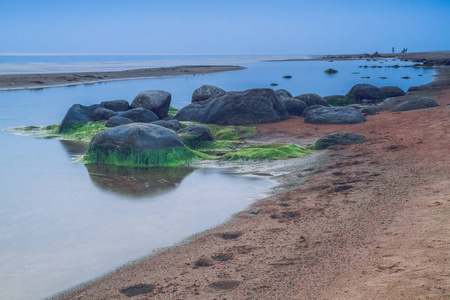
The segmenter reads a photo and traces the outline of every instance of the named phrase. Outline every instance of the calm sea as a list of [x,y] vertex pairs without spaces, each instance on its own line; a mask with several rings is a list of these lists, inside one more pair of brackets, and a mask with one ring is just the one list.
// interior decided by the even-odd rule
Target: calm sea
[[[0,295],[5,299],[40,299],[96,277],[129,261],[146,255],[156,248],[169,246],[195,233],[217,225],[247,206],[273,184],[261,178],[239,176],[225,169],[174,168],[170,169],[138,169],[103,167],[90,167],[72,163],[72,158],[85,152],[86,144],[53,140],[45,140],[16,135],[7,131],[0,131],[0,240]],[[384,67],[395,64],[404,65],[409,63],[389,60],[330,62],[259,62],[263,57],[226,56],[182,57],[167,56],[147,57],[128,56],[12,57],[0,56],[0,70],[28,71],[33,73],[37,70],[66,70],[70,71],[111,70],[128,66],[145,67],[154,66],[199,64],[203,62],[214,64],[234,64],[246,66],[247,70],[204,75],[133,80],[34,90],[0,92],[0,128],[29,125],[45,125],[59,123],[69,107],[76,103],[87,105],[115,99],[125,99],[131,102],[140,91],[158,89],[169,91],[172,95],[172,105],[181,108],[190,102],[193,90],[204,84],[212,84],[227,90],[240,90],[252,88],[270,88],[272,82],[296,95],[306,93],[317,93],[321,95],[344,94],[356,83],[370,83],[378,86],[397,85],[404,89],[430,82],[435,71],[400,67],[396,69]],[[334,75],[327,75],[322,71],[332,67],[340,72]],[[376,65],[382,68],[359,68],[364,65]],[[283,79],[283,75],[291,75],[293,79]]]

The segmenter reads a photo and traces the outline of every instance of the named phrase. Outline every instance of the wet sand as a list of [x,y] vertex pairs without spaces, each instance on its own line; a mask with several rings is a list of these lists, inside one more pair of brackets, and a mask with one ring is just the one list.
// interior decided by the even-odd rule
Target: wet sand
[[294,117],[284,122],[258,125],[260,135],[255,141],[293,142],[302,145],[312,143],[324,135],[335,132],[348,132],[366,135],[368,141],[362,144],[347,146],[335,146],[321,152],[312,165],[292,165],[294,170],[282,178],[283,184],[276,194],[258,202],[248,209],[234,216],[230,222],[196,236],[190,241],[120,269],[97,280],[60,295],[61,299],[168,299],[442,299],[450,296],[450,221],[450,156],[450,68],[441,67],[436,81],[414,89],[406,97],[429,96],[438,101],[439,107],[421,110],[392,113],[384,112],[368,117],[367,123],[352,125],[317,125],[304,123],[303,118]]
[[90,84],[100,82],[149,78],[160,77],[193,75],[208,74],[220,72],[240,70],[245,69],[244,67],[234,66],[210,65],[212,66],[185,66],[165,67],[141,69],[111,72],[89,72],[67,73],[52,73],[28,74],[0,75],[0,91],[31,89],[39,89],[62,86],[71,86],[83,84]]

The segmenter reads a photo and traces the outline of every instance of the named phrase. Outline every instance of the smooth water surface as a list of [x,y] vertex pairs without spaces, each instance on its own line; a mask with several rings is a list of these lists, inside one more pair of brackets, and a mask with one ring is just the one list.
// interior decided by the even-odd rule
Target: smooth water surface
[[[87,166],[72,163],[73,156],[83,154],[87,145],[80,143],[38,139],[27,136],[20,136],[8,131],[0,131],[0,230],[0,295],[5,299],[37,299],[46,297],[82,282],[92,279],[129,261],[150,253],[154,249],[171,245],[197,232],[207,229],[224,221],[234,213],[243,209],[273,184],[263,179],[232,174],[229,170],[209,168],[134,169],[99,166]],[[397,85],[406,90],[409,86],[429,83],[434,70],[407,68],[358,68],[365,64],[395,64],[400,62],[375,62],[357,61],[335,62],[262,62],[245,64],[247,70],[196,76],[173,77],[124,81],[39,90],[0,92],[0,128],[29,125],[45,125],[59,123],[69,107],[76,103],[88,105],[107,100],[124,99],[131,101],[140,91],[152,89],[168,90],[172,95],[172,105],[179,108],[189,103],[193,90],[204,84],[211,84],[230,90],[270,87],[270,83],[279,83],[276,89],[285,88],[295,95],[313,92],[321,95],[344,94],[355,84],[364,82],[376,85]],[[339,70],[334,76],[322,72],[329,67]],[[292,75],[293,79],[282,79],[283,75]],[[369,75],[371,79],[360,79]],[[406,81],[403,76],[412,77]]]

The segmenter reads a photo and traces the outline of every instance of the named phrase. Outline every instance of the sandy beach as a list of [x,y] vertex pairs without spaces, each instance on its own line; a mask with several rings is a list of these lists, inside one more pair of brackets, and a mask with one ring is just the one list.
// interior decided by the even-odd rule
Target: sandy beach
[[254,141],[272,141],[296,143],[300,145],[311,144],[324,135],[335,132],[347,132],[365,135],[369,141],[357,145],[332,147],[319,153],[313,164],[305,165],[292,163],[293,171],[281,178],[282,184],[274,195],[256,203],[247,210],[237,214],[227,223],[207,231],[184,243],[125,267],[94,281],[60,295],[58,299],[165,299],[444,299],[450,295],[450,238],[447,234],[450,228],[450,160],[446,149],[450,149],[450,68],[441,67],[435,80],[430,84],[414,88],[403,97],[430,96],[438,102],[440,107],[394,113],[386,111],[369,117],[367,123],[352,125],[317,125],[304,123],[303,118],[293,117],[285,122],[257,125],[260,134]]
[[69,73],[52,73],[28,74],[0,75],[0,91],[31,89],[39,89],[62,86],[71,86],[83,84],[90,84],[100,82],[105,82],[123,80],[139,79],[159,77],[209,74],[213,73],[231,71],[246,69],[240,66],[212,65],[210,66],[182,66],[138,69],[113,72],[91,72]]

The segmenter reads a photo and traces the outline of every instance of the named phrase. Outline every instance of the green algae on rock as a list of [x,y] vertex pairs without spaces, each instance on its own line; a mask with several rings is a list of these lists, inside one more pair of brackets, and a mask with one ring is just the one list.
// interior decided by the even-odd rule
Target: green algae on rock
[[236,161],[243,160],[277,160],[302,157],[313,152],[300,146],[293,144],[266,144],[264,145],[253,145],[245,147],[235,152],[229,153],[224,155],[219,159],[224,160]]

